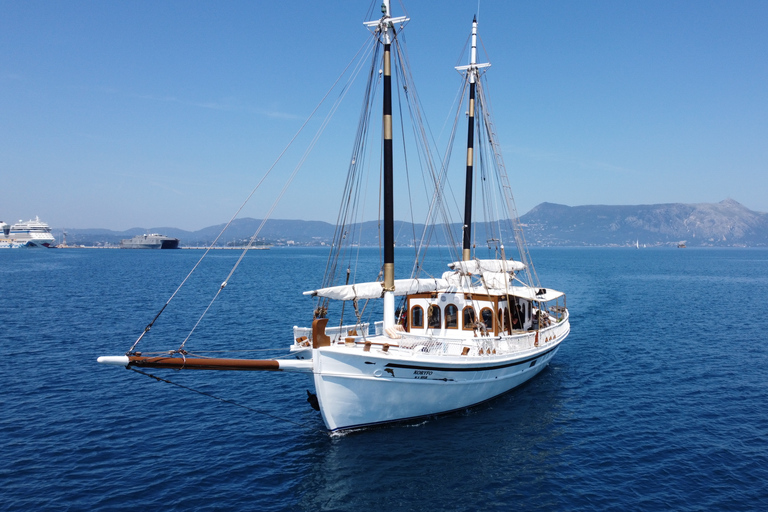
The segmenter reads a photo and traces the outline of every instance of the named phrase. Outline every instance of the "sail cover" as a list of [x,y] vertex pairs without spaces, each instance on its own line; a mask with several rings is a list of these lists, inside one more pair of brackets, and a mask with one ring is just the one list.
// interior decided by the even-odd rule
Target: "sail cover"
[[[307,291],[302,294],[307,295],[316,296],[339,300],[368,299],[382,298],[383,294],[383,282],[367,282],[348,285],[343,285]],[[395,295],[400,296],[410,294],[421,293],[444,290],[448,288],[448,283],[445,279],[435,278],[420,278],[416,279],[403,279],[395,280]]]
[[525,265],[523,263],[513,260],[487,259],[474,259],[476,260],[459,261],[448,264],[451,269],[460,271],[465,274],[476,274],[484,272],[516,272],[524,269]]
[[540,302],[548,302],[559,298],[565,295],[564,293],[556,290],[550,289],[515,286],[516,287],[510,287],[508,293],[513,296]]

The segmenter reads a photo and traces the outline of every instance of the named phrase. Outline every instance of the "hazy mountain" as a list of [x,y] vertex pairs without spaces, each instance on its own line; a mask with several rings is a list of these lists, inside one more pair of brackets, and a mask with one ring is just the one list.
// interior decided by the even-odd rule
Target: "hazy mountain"
[[751,211],[731,198],[716,204],[672,204],[617,206],[596,205],[572,207],[543,202],[521,218],[528,243],[536,245],[581,246],[586,245],[627,245],[637,243],[651,245],[675,244],[683,240],[689,246],[768,246],[768,214]]
[[[760,247],[768,246],[768,214],[751,211],[734,200],[729,199],[715,204],[670,204],[619,206],[595,205],[573,207],[543,202],[521,217],[526,238],[530,245],[558,246],[624,246],[638,243],[649,246],[674,245],[684,240],[688,246],[737,246]],[[101,245],[118,245],[121,239],[144,233],[158,233],[179,238],[183,246],[198,246],[210,244],[222,230],[224,223],[192,232],[169,227],[135,228],[120,232],[102,229],[68,229],[68,244]],[[258,239],[259,243],[287,245],[323,245],[331,242],[335,227],[327,222],[272,219],[265,224]],[[244,218],[233,221],[226,233],[220,238],[217,245],[240,245],[255,233],[262,221],[258,219]],[[409,245],[422,236],[424,225],[397,221],[395,225],[396,244]],[[361,245],[378,245],[379,222],[372,221],[347,228],[358,233]],[[435,228],[432,243],[444,244],[460,240],[460,224],[453,224],[449,233],[442,227]],[[57,240],[61,239],[61,229],[53,229]],[[480,231],[475,238],[479,241],[486,239]]]

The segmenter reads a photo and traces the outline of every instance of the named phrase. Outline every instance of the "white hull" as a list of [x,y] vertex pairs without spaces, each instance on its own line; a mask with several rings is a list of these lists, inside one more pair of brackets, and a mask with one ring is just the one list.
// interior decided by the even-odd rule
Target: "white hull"
[[25,242],[24,244],[9,240],[0,240],[0,249],[15,249],[24,247],[26,246]]
[[[425,355],[420,352],[391,348],[386,352],[376,348],[364,353],[361,346],[334,345],[313,350],[314,382],[323,419],[330,431],[351,429],[441,414],[473,406],[503,394],[526,382],[545,368],[569,332],[568,320],[556,327],[557,335],[552,334],[552,340],[511,354],[489,355]],[[396,341],[381,337],[370,341],[392,342]],[[502,338],[487,340],[498,343]]]
[[40,239],[25,240],[13,239],[0,239],[0,249],[5,248],[5,249],[12,248],[10,249],[23,248],[53,248],[55,245],[55,240],[51,237],[50,239],[46,238]]

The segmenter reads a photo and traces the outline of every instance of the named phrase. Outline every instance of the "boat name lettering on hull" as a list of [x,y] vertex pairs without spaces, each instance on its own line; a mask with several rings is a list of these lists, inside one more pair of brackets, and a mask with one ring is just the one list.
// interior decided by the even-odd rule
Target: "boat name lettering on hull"
[[414,379],[426,379],[431,375],[433,374],[433,371],[425,370],[415,370],[414,373]]

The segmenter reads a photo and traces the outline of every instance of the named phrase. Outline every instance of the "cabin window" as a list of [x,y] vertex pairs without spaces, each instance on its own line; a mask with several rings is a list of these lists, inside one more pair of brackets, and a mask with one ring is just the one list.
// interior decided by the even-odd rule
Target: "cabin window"
[[504,322],[503,316],[503,312],[502,308],[499,308],[497,312],[497,325],[499,325],[499,330],[503,330],[507,328]]
[[520,330],[522,325],[518,318],[518,315],[515,309],[514,305],[510,308],[504,307],[504,328],[510,332],[510,333],[514,330]]
[[489,308],[483,308],[480,313],[481,315],[482,321],[486,327],[489,331],[493,330],[493,320],[494,312]]
[[414,306],[411,310],[411,328],[424,328],[424,319],[423,308],[420,306]]
[[474,309],[472,306],[467,306],[462,310],[463,320],[463,329],[468,330],[473,330],[475,326],[476,317]]
[[441,326],[441,310],[438,304],[431,304],[428,309],[428,327],[433,329],[437,328],[438,330]]
[[454,329],[458,328],[458,307],[452,304],[450,304],[445,307],[445,325],[446,329]]
[[508,320],[512,330],[522,330],[525,322],[525,314],[520,304],[513,302],[510,307],[509,316]]

